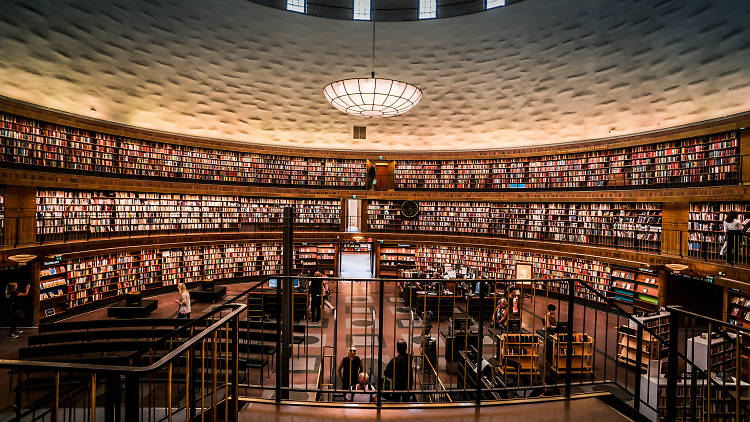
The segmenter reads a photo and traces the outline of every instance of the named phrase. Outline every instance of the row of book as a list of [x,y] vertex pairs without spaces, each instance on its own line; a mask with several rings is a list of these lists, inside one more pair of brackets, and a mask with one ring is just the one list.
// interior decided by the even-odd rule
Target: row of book
[[741,326],[745,328],[750,328],[750,294],[744,292],[736,289],[727,289],[727,318],[728,322]]
[[397,160],[395,173],[397,189],[456,189],[469,190],[590,188],[653,185],[694,185],[738,182],[739,159],[738,136],[736,132],[725,132],[719,134],[625,148],[535,157],[498,158],[463,160]]
[[[724,231],[723,223],[729,211],[737,211],[742,222],[750,218],[750,202],[700,202],[690,204],[690,209],[688,225],[688,250],[689,256],[698,257],[705,257],[717,259],[726,256],[721,253],[726,238]],[[750,262],[750,248],[744,247],[737,247],[738,252],[737,262]]]
[[510,203],[488,202],[442,202],[418,201],[419,213],[416,218],[404,218],[401,214],[401,201],[370,200],[367,207],[367,221],[369,231],[402,232],[429,232],[476,235],[604,245],[647,250],[659,250],[661,240],[661,203]]
[[339,229],[341,212],[340,199],[298,199],[150,193],[81,191],[38,189],[36,200],[36,232],[41,241],[62,233],[85,232],[95,234],[159,231],[191,231],[233,229],[255,224],[281,225],[283,221],[283,207],[292,206],[295,210],[295,223],[302,225],[313,225],[335,229]]
[[362,188],[366,182],[366,161],[357,159],[317,158],[274,155],[221,150],[178,145],[136,139],[80,129],[17,116],[0,112],[0,161],[18,165],[93,172],[129,176],[188,179],[227,183]]
[[[245,243],[152,250],[144,250],[65,260],[52,264],[62,276],[56,279],[53,283],[45,282],[41,292],[46,294],[46,289],[63,286],[64,293],[68,296],[66,309],[70,309],[100,300],[134,291],[141,291],[171,285],[175,285],[179,282],[191,283],[207,279],[218,279],[235,277],[277,274],[281,271],[281,245],[277,243]],[[48,269],[42,267],[42,275]]]
[[[517,278],[516,270],[518,265],[531,265],[534,279],[540,279],[534,286],[540,289],[547,289],[554,293],[567,293],[568,286],[566,281],[554,281],[550,279],[568,279],[573,278],[585,281],[605,296],[609,290],[611,269],[609,265],[600,261],[574,258],[560,257],[542,254],[513,251],[506,251],[490,248],[453,246],[420,245],[412,246],[400,245],[386,246],[380,247],[379,268],[382,277],[385,266],[387,275],[391,275],[394,263],[398,263],[398,269],[420,271],[424,273],[444,272],[449,268],[456,270],[462,267],[473,268],[479,277],[490,279],[509,280]],[[601,302],[601,298],[584,286],[577,285],[574,289],[576,296],[590,300]]]
[[[216,280],[274,275],[282,273],[282,245],[277,242],[262,243],[231,243],[202,246],[189,246],[174,248],[150,249],[99,255],[90,257],[63,259],[43,263],[40,269],[40,296],[42,313],[51,309],[58,314],[81,306],[135,291],[146,291],[167,286],[174,286],[181,282],[189,284],[207,280]],[[295,244],[295,256],[310,255],[303,259],[295,259],[294,266],[297,271],[312,269],[303,262],[314,262],[313,272],[319,270],[332,274],[335,267],[335,248],[333,244]],[[67,299],[62,302],[49,302],[63,296]]]

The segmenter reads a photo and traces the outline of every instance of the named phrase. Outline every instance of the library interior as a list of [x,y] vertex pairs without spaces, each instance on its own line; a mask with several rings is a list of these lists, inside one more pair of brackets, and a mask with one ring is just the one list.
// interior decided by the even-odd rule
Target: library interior
[[265,0],[81,2],[77,0],[8,0],[0,15],[0,421],[187,421],[462,420],[750,421],[750,32],[748,3],[734,0]]

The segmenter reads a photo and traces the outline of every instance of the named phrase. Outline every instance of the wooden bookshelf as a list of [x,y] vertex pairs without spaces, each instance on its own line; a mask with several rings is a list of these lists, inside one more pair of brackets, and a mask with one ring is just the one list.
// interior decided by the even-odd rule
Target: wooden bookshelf
[[615,300],[631,305],[634,305],[636,271],[631,268],[616,266],[612,266],[611,273],[611,288],[608,297]]
[[[667,386],[667,376],[661,375],[641,376],[641,400],[648,406],[641,406],[640,410],[642,415],[648,420],[655,422],[660,421],[666,421],[666,410],[667,396],[671,394],[676,398],[676,420],[723,421],[737,421],[736,405],[738,400],[737,391],[739,391],[740,409],[746,409],[750,399],[750,384],[740,381],[739,387],[735,378],[725,380],[712,377],[712,385],[710,389],[710,401],[708,391],[708,381],[705,375],[696,375],[695,382],[690,372],[679,374],[675,391],[668,391]],[[743,411],[740,420],[744,420],[746,411]]]
[[641,345],[641,358],[639,366],[637,359],[637,352],[638,346],[636,329],[625,325],[618,327],[618,345],[617,360],[626,365],[634,367],[639,367],[642,372],[647,371],[650,360],[657,360],[665,357],[663,344],[650,334],[644,330]]
[[90,238],[165,232],[194,232],[280,229],[283,223],[283,207],[290,206],[295,207],[295,223],[300,229],[310,228],[338,231],[340,227],[341,203],[339,199],[296,199],[154,193],[107,191],[85,191],[38,189],[36,201],[36,232],[38,241],[58,240],[68,238]]
[[4,189],[0,188],[0,238],[4,238],[5,226],[5,194]]
[[525,334],[505,333],[497,335],[499,352],[498,359],[499,363],[497,367],[500,375],[539,375],[540,341],[540,337],[534,334]]
[[737,132],[733,131],[697,137],[630,147],[577,153],[550,155],[534,157],[498,158],[467,160],[397,160],[395,168],[396,190],[426,189],[445,190],[504,190],[589,189],[666,186],[688,186],[739,183],[739,140]]
[[661,246],[662,205],[658,203],[521,203],[447,201],[443,202],[423,201],[418,202],[420,213],[414,218],[404,218],[401,214],[401,201],[371,200],[367,206],[367,218],[368,230],[378,232],[407,232],[463,234],[544,241],[601,245],[638,250],[659,251]]
[[[381,277],[399,277],[399,270],[414,270],[429,274],[435,271],[443,273],[446,266],[456,269],[463,266],[475,268],[481,278],[504,280],[502,279],[515,279],[516,264],[531,264],[536,279],[548,279],[577,278],[586,281],[605,295],[609,292],[611,269],[609,265],[599,261],[554,256],[514,251],[505,251],[493,248],[427,245],[410,246],[406,245],[381,245],[379,260]],[[539,281],[533,286],[539,289],[549,288],[550,293],[567,294],[567,282]],[[593,301],[603,301],[597,295],[582,286],[578,285],[574,287],[576,296]]]
[[731,323],[746,328],[750,328],[750,294],[737,289],[730,289],[727,290],[727,320]]
[[334,276],[336,268],[335,264],[336,248],[334,244],[306,244],[295,245],[294,256],[294,265],[295,271],[309,271],[312,276],[317,270],[329,276]]
[[654,271],[647,269],[635,268],[623,266],[612,266],[611,281],[611,288],[608,297],[623,303],[633,306],[635,310],[648,311],[652,311],[658,308],[659,300],[659,289],[658,274]]
[[[581,374],[591,374],[593,362],[593,349],[594,339],[586,333],[574,333],[572,339],[568,339],[566,334],[558,334],[551,334],[552,344],[552,356],[551,369],[558,374],[572,373]],[[570,342],[572,349],[570,368],[567,367],[567,347]]]
[[695,363],[696,366],[703,371],[709,371],[713,375],[724,373],[736,374],[737,364],[737,335],[734,333],[725,332],[721,334],[713,332],[709,339],[708,333],[704,333],[698,336],[687,339],[687,347],[686,351],[688,360]]
[[40,303],[40,312],[42,317],[47,317],[55,315],[65,311],[66,307],[67,291],[67,267],[60,259],[50,259],[41,262],[39,275],[40,281],[39,285]]
[[634,297],[634,303],[635,307],[645,310],[653,310],[658,308],[659,300],[659,290],[658,275],[655,271],[651,271],[646,269],[639,269],[636,273]]
[[410,270],[415,268],[415,257],[416,249],[408,245],[401,245],[385,246],[381,245],[378,266],[378,277],[389,277],[398,278],[402,270]]
[[281,245],[277,243],[231,243],[203,246],[190,246],[179,248],[150,249],[44,262],[40,270],[40,294],[42,318],[46,316],[47,309],[53,308],[56,314],[77,309],[82,306],[97,303],[135,291],[146,291],[174,285],[180,282],[189,284],[207,280],[216,280],[271,275],[281,273]]
[[[643,333],[642,354],[640,365],[640,370],[646,373],[650,360],[660,360],[666,357],[669,337],[669,312],[655,312],[639,316],[634,315],[633,318],[644,325]],[[627,325],[618,326],[618,345],[617,360],[626,365],[634,367],[639,367],[636,359],[637,347],[637,332],[638,326],[636,322],[629,320]]]
[[[733,210],[741,214],[743,219],[750,218],[750,202],[703,202],[699,203],[691,203],[688,224],[688,253],[690,257],[714,259],[726,259],[726,255],[720,255],[721,249],[725,241],[723,222],[728,211]],[[746,248],[739,248],[738,255],[738,262],[750,262],[750,250]]]
[[169,144],[113,135],[55,124],[0,112],[0,165],[24,168],[39,168],[51,171],[79,172],[127,177],[169,179],[229,184],[239,184],[343,188],[364,188],[366,181],[366,159],[350,159],[298,157],[211,149]]

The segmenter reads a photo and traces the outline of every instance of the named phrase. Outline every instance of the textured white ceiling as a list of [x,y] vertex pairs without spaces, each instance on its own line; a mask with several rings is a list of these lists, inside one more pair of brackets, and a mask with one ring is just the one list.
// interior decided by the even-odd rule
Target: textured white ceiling
[[368,140],[352,140],[352,125],[366,122],[346,116],[326,103],[321,90],[329,81],[370,74],[371,23],[324,19],[277,10],[241,0],[177,0],[169,1],[5,0],[0,8],[0,95],[82,115],[147,128],[192,135],[256,143],[301,147],[372,150],[436,150],[502,148],[591,139],[675,126],[750,110],[750,1],[726,0],[689,1],[685,0],[529,0],[507,7],[449,19],[377,23],[376,74],[417,84],[425,92],[421,103],[403,117],[368,121]]

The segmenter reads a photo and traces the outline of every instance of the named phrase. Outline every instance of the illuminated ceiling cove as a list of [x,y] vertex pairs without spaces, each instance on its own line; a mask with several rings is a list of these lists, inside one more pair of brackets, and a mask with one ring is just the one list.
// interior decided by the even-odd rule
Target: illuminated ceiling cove
[[[514,147],[574,141],[637,133],[750,111],[750,2],[731,0],[682,1],[560,0],[531,0],[474,14],[436,20],[377,23],[376,68],[380,77],[409,81],[424,91],[420,104],[404,116],[376,120],[351,118],[330,106],[320,91],[333,80],[368,76],[371,64],[371,22],[326,19],[287,12],[243,0],[101,1],[61,0],[5,0],[0,12],[0,95],[72,113],[150,129],[252,143],[311,148],[370,150],[460,150]],[[352,124],[368,124],[367,140],[352,140]]]

